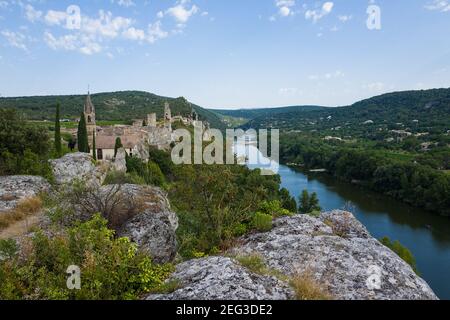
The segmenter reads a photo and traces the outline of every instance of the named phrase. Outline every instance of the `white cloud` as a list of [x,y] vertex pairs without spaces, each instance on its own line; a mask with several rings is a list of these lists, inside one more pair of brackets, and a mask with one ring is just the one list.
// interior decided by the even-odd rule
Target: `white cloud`
[[129,28],[123,32],[123,35],[126,39],[143,41],[145,38],[145,31],[141,29],[137,29],[133,27],[132,27],[130,28]]
[[450,1],[448,0],[434,0],[424,7],[427,8],[425,9],[438,11],[445,12],[450,12]]
[[175,6],[170,8],[166,10],[166,14],[170,15],[179,23],[184,24],[189,20],[191,16],[195,15],[199,10],[199,9],[196,5],[192,5],[190,9],[189,10],[186,6],[189,4],[190,0],[179,0]]
[[166,38],[168,36],[168,32],[167,32],[162,29],[162,25],[161,21],[158,21],[153,24],[149,24],[147,34],[146,40],[151,43],[153,43],[160,39]]
[[36,10],[32,5],[28,4],[25,7],[25,16],[30,22],[34,22],[38,20],[42,17],[43,14],[42,11]]
[[25,35],[19,32],[14,32],[7,30],[3,30],[1,33],[6,39],[11,46],[27,51],[27,47],[25,43],[27,39]]
[[44,18],[46,23],[50,25],[60,25],[67,20],[67,13],[62,11],[59,11],[49,10]]
[[293,10],[292,9],[295,5],[296,4],[295,0],[275,0],[275,4],[278,9],[278,14],[283,17],[286,17],[294,14]]
[[352,19],[352,16],[350,15],[342,15],[338,16],[338,18],[340,21],[345,23],[346,22],[347,22]]
[[[135,6],[135,4],[133,0],[118,0],[117,3],[119,6],[128,7],[126,8],[133,6]],[[112,2],[116,2],[113,0],[112,0]]]
[[326,73],[322,75],[311,75],[307,78],[310,80],[316,81],[319,80],[328,80],[337,78],[341,78],[345,76],[344,72],[337,70],[338,71]]
[[334,6],[334,2],[325,2],[322,6],[320,10],[307,10],[305,13],[305,17],[307,20],[312,19],[314,23],[331,13],[332,10]]
[[372,82],[374,83],[363,84],[362,87],[364,89],[372,92],[376,92],[383,91],[385,87],[385,84],[381,82]]

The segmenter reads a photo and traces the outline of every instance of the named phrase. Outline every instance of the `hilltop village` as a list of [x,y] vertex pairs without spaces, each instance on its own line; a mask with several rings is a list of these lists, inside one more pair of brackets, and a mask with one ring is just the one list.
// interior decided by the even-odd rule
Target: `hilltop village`
[[[194,126],[199,121],[197,113],[193,110],[190,116],[186,117],[179,115],[173,117],[168,101],[164,106],[164,117],[158,121],[156,113],[149,113],[145,119],[135,119],[132,125],[122,125],[100,126],[96,124],[96,111],[91,99],[90,93],[88,93],[85,100],[83,113],[85,118],[90,150],[93,154],[93,141],[95,135],[95,147],[97,159],[101,161],[109,161],[114,159],[116,139],[120,138],[121,143],[128,155],[132,156],[134,155],[144,160],[148,159],[148,146],[153,146],[159,149],[167,150],[176,139],[172,126],[173,122],[180,122],[186,126]],[[205,122],[204,130],[209,129],[209,124]],[[72,134],[77,134],[73,131]]]

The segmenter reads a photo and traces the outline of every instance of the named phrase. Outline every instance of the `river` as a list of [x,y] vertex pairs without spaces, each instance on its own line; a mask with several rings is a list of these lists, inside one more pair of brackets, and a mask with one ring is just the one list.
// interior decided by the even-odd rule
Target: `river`
[[[450,299],[450,218],[444,217],[410,206],[386,196],[367,190],[351,184],[342,182],[325,173],[315,173],[305,172],[283,165],[279,165],[279,173],[282,186],[290,191],[291,195],[298,197],[302,190],[306,189],[311,192],[316,192],[323,210],[341,209],[350,207],[357,219],[363,223],[372,235],[378,239],[387,236],[393,240],[398,240],[411,251],[416,259],[418,269],[422,278],[424,278],[441,299]],[[253,154],[258,152],[255,146],[247,146],[248,154]],[[245,154],[243,147],[237,147],[235,152],[239,155]],[[247,165],[251,168],[260,167],[257,165]]]

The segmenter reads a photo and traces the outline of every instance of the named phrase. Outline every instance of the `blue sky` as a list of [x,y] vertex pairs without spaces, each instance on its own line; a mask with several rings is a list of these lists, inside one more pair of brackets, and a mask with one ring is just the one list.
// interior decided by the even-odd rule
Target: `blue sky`
[[[337,0],[333,1],[281,0],[70,0],[0,0],[0,95],[7,96],[85,93],[89,84],[93,92],[124,90],[143,90],[166,96],[183,96],[204,107],[227,108],[314,104],[333,106],[350,104],[360,99],[391,91],[440,87],[450,87],[450,0]],[[367,27],[368,7],[374,5],[380,9],[381,29],[372,30]],[[80,9],[80,20],[72,19],[75,15],[67,8],[74,5]]]

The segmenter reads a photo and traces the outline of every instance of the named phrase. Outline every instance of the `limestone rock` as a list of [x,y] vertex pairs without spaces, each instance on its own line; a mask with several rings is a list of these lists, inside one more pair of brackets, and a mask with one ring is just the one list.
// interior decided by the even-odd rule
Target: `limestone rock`
[[274,227],[270,232],[249,235],[241,239],[243,245],[233,250],[235,254],[247,254],[256,253],[262,256],[268,266],[281,272],[286,275],[309,273],[337,299],[354,300],[374,299],[379,300],[420,300],[437,299],[435,294],[425,281],[415,274],[410,266],[389,249],[384,246],[377,240],[371,237],[363,225],[354,218],[352,214],[344,211],[335,211],[322,214],[319,219],[304,215],[281,218],[274,222]]
[[[133,241],[138,244],[141,249],[149,253],[155,263],[164,263],[172,261],[175,258],[177,249],[176,235],[176,231],[178,227],[178,219],[175,213],[171,210],[167,195],[159,188],[149,186],[123,185],[121,191],[127,198],[134,197],[142,200],[142,205],[136,215],[125,223],[120,229],[119,234],[121,236],[129,237]],[[107,185],[105,188],[112,187]]]
[[55,176],[56,183],[60,185],[72,183],[76,179],[99,184],[104,180],[105,173],[97,170],[92,157],[90,154],[77,152],[79,153],[71,153],[66,155],[59,159],[54,160],[50,160],[54,176]]
[[208,257],[188,261],[177,266],[176,271],[168,281],[175,280],[178,282],[179,288],[172,293],[164,295],[149,295],[146,300],[285,300],[293,297],[293,290],[285,283],[272,276],[258,275],[249,271],[230,258],[224,257]]
[[117,171],[118,172],[125,172],[127,171],[126,160],[126,152],[124,148],[119,148],[117,152],[117,154],[114,161],[112,165],[113,170]]
[[28,198],[33,197],[42,192],[47,192],[51,187],[47,180],[41,177],[35,176],[0,176],[0,212],[10,210],[16,207],[19,201]]

